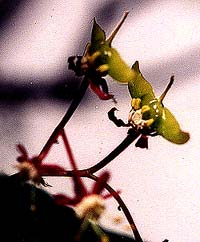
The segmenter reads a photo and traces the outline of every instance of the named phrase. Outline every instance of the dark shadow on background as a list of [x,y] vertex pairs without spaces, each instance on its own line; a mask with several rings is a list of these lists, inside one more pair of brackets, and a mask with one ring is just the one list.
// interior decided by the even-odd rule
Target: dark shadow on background
[[1,31],[3,27],[6,22],[9,22],[11,16],[18,11],[18,9],[23,3],[29,1],[27,0],[1,0],[0,3],[0,29]]
[[[73,73],[70,70],[68,74],[63,79],[55,80],[53,83],[49,84],[47,79],[40,83],[31,85],[29,79],[23,85],[16,81],[9,82],[11,81],[3,82],[3,76],[0,77],[0,102],[15,105],[24,103],[27,101],[43,99],[55,99],[55,101],[63,101],[68,102],[73,99],[79,88],[81,78],[75,77]],[[174,73],[176,81],[176,75],[180,79],[177,81],[176,86],[184,84],[187,80],[199,75],[199,71],[200,62],[199,58],[200,54],[200,49],[196,46],[188,50],[173,58],[150,65],[144,69],[142,63],[140,63],[140,68],[143,73],[144,77],[157,89],[163,89],[163,84],[164,86],[168,83],[163,83],[166,79],[166,74],[170,76]],[[87,100],[85,99],[82,101],[87,102]]]
[[[8,80],[4,81],[4,76],[0,76],[0,103],[12,104],[16,105],[24,103],[27,101],[39,99],[41,98],[46,99],[54,99],[60,101],[68,101],[72,100],[79,87],[81,79],[75,77],[71,71],[62,70],[64,74],[62,79],[55,79],[53,84],[48,84],[48,82],[48,80],[44,80],[40,83],[47,83],[47,84],[43,84],[31,85],[29,80],[25,80],[22,82],[28,84],[16,84],[21,82],[20,81],[14,80]],[[116,24],[120,19],[124,12],[128,10],[134,9],[134,13],[136,14],[146,6],[146,1],[139,1],[128,0],[124,1],[118,0],[119,1],[113,0],[100,5],[95,11],[96,12],[91,12],[91,20],[95,16],[106,31],[110,27],[114,28]],[[18,9],[26,0],[4,0],[0,2],[0,31],[3,30],[1,26],[5,26],[14,13],[16,13]],[[77,39],[83,40],[81,39],[87,40],[85,44],[89,41],[88,36],[90,36],[91,28],[92,24],[85,33]],[[81,55],[83,50],[81,49],[79,44],[78,46],[74,51],[74,55]],[[148,0],[148,4],[152,3]]]
[[[48,80],[43,80],[38,84],[30,85],[30,80],[24,80],[22,85],[18,80],[8,80],[4,81],[4,76],[0,76],[0,103],[16,104],[21,104],[27,101],[43,99],[54,99],[58,101],[66,101],[68,102],[73,99],[79,87],[82,78],[75,77],[73,72],[69,70],[63,70],[63,79],[54,79],[53,83],[49,84]],[[158,83],[162,81],[167,71],[169,75],[173,74],[180,76],[184,82],[188,77],[192,77],[198,73],[199,73],[199,65],[195,64],[199,62],[200,50],[198,46],[191,47],[191,49],[181,53],[175,57],[149,66],[145,70],[144,76],[154,85],[159,89]],[[95,16],[99,23],[106,31],[114,28],[121,17],[124,11],[130,10],[130,17],[137,18],[143,10],[155,1],[135,1],[131,0],[121,1],[112,0],[100,5],[94,12],[91,12],[91,20]],[[9,17],[11,17],[13,13],[15,13],[20,5],[23,4],[24,0],[15,0],[13,1],[9,0],[0,2],[0,10],[2,14],[0,18],[0,25],[6,21],[9,21]],[[88,37],[90,35],[92,23],[83,35],[81,35],[78,39],[82,40],[83,39],[89,41]],[[74,55],[81,55],[83,50],[78,45],[76,49],[73,49]],[[142,63],[140,63],[142,72],[143,70]],[[87,97],[82,101],[87,102]],[[132,61],[135,61],[134,56]],[[163,88],[162,83],[160,88]]]
[[[1,104],[6,104],[10,105],[11,104],[16,105],[20,104],[21,105],[28,101],[34,101],[42,99],[54,99],[58,101],[68,101],[72,100],[75,94],[77,93],[81,79],[80,79],[70,75],[63,79],[57,80],[56,79],[54,83],[49,84],[47,80],[42,81],[41,83],[35,84],[33,80],[33,82],[28,81],[23,84],[16,80],[15,82],[11,82],[7,81],[7,82],[0,81],[0,100]],[[4,78],[2,77],[0,79],[1,80]]]
[[[152,84],[154,86],[158,89],[163,87],[162,83],[163,79],[163,77],[166,77],[166,74],[169,75],[169,80],[171,75],[175,75],[175,83],[176,81],[176,77],[177,75],[179,79],[175,85],[177,86],[179,85],[183,85],[193,78],[199,76],[200,70],[200,60],[199,58],[200,54],[200,50],[199,46],[191,46],[191,48],[181,52],[176,56],[169,59],[168,57],[166,60],[161,60],[158,62],[148,66],[145,70],[146,75],[145,76]],[[158,86],[160,82],[161,86]]]
[[152,5],[154,1],[152,0],[147,1],[143,0],[139,1],[135,0],[114,0],[110,1],[107,1],[109,2],[103,4],[99,4],[98,9],[93,13],[94,15],[98,20],[105,30],[111,27],[114,27],[121,17],[125,11],[129,11],[130,16],[139,16],[145,8],[149,7],[149,5]]

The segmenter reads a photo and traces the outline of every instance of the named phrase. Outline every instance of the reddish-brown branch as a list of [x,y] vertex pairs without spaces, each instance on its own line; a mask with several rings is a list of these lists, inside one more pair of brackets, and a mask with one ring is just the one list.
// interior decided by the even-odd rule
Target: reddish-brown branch
[[[87,169],[82,170],[78,170],[72,153],[71,148],[68,142],[67,137],[64,131],[64,127],[63,129],[59,129],[59,131],[56,135],[61,135],[62,138],[68,155],[70,160],[71,165],[73,170],[69,171],[68,171],[64,174],[59,174],[56,176],[77,177],[75,178],[85,177],[98,181],[99,178],[92,173],[96,172],[101,169],[105,166],[115,158],[123,151],[140,135],[138,132],[129,134],[127,136],[117,147],[102,160],[92,167]],[[137,229],[133,219],[127,207],[117,192],[111,187],[110,187],[106,182],[105,187],[116,200],[123,211],[130,225],[134,235],[136,242],[143,242],[143,241]],[[81,189],[77,189],[80,190],[85,188],[80,185],[82,184],[79,178],[76,180],[76,185]],[[43,177],[44,176],[49,176],[48,172],[47,174],[39,174]],[[57,127],[63,127],[61,126],[57,125],[59,126]],[[17,174],[20,175],[20,173]]]
[[[133,143],[133,141],[137,139],[140,134],[140,133],[136,132],[138,133],[131,134],[133,133],[127,135],[125,139],[112,151],[104,158],[96,164],[95,165],[91,167],[86,169],[78,170],[80,176],[82,177],[86,177],[89,175],[87,174],[92,174],[98,171],[103,168],[124,151],[129,145]],[[73,176],[74,174],[74,170],[68,170],[65,175],[68,176]],[[41,174],[44,176],[50,176],[47,174]]]
[[139,132],[135,132],[135,133],[128,134],[124,140],[111,152],[103,159],[99,162],[93,166],[87,169],[85,169],[88,173],[92,174],[96,172],[104,167],[108,164],[114,159],[121,153],[131,144],[138,138],[140,134]]
[[[138,242],[143,242],[143,241],[136,226],[132,217],[127,207],[120,196],[111,186],[106,183],[105,186],[105,187],[109,192],[115,198],[118,203],[120,207],[123,211],[129,223],[135,238],[135,241]],[[88,174],[87,177],[93,180],[98,181],[98,177],[92,174]]]
[[84,194],[83,195],[87,194],[87,190],[83,183],[82,183],[79,173],[74,157],[68,140],[65,132],[64,129],[63,129],[61,133],[61,136],[63,140],[65,148],[71,164],[74,174],[73,179],[74,177],[74,187],[76,191],[80,194]]
[[67,123],[72,116],[75,111],[79,105],[89,85],[88,78],[85,76],[82,81],[79,91],[76,96],[73,100],[71,104],[67,110],[64,116],[61,120],[57,126],[54,130],[49,138],[38,156],[38,160],[41,161],[45,158],[52,146],[57,140],[58,137],[60,133]]

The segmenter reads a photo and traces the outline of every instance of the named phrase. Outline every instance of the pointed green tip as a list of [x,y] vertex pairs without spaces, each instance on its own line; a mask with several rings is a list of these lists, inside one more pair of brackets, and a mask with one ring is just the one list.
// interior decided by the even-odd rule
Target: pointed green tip
[[190,138],[190,134],[187,132],[185,132],[181,131],[181,134],[179,134],[180,137],[178,141],[181,142],[177,144],[183,144],[187,142]]
[[180,130],[180,132],[174,135],[171,135],[171,137],[166,138],[173,143],[178,144],[185,144],[190,138],[190,137],[189,133],[185,132]]
[[184,144],[189,140],[190,136],[188,132],[186,132],[182,131],[178,122],[172,113],[166,108],[164,108],[163,111],[163,115],[159,122],[158,126],[157,127],[157,133],[159,134],[169,141],[176,144]]
[[106,38],[104,30],[97,24],[96,19],[94,16],[93,20],[93,24],[91,38],[91,43],[93,44],[97,44],[103,42],[101,41],[105,41]]
[[132,65],[132,69],[137,73],[140,73],[139,65],[139,61],[135,61],[136,62]]
[[142,102],[141,103],[142,106],[145,105],[149,104],[149,102],[155,99],[155,96],[151,85],[143,76],[140,70],[138,61],[136,61],[132,66],[132,68],[131,68],[133,72],[135,77],[131,80],[128,82],[128,86],[130,94],[132,98],[140,98]]

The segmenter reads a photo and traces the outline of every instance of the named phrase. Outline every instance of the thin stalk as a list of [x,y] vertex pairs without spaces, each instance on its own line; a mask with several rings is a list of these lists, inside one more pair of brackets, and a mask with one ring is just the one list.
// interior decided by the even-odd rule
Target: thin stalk
[[160,97],[159,100],[162,102],[168,92],[173,84],[174,80],[174,76],[172,75],[170,79],[170,81],[167,86],[166,88]]
[[73,153],[68,140],[64,128],[61,133],[65,148],[71,164],[74,174],[73,178],[74,182],[74,188],[77,193],[83,195],[83,196],[87,194],[87,190],[83,183],[82,182],[79,173],[74,157]]
[[[87,177],[89,175],[87,174],[92,174],[100,170],[108,164],[127,148],[139,135],[142,135],[138,132],[134,133],[132,133],[127,135],[125,139],[112,151],[104,158],[92,167],[80,170],[78,170],[78,172],[79,176],[83,177]],[[64,176],[66,176],[70,177],[74,176],[74,170],[68,170]],[[40,174],[43,176],[50,176],[47,174]],[[60,176],[59,174],[58,176]]]
[[[136,242],[143,242],[143,241],[136,226],[132,217],[127,207],[122,199],[119,195],[111,186],[106,183],[105,186],[105,187],[112,195],[118,203],[120,207],[123,211],[129,223],[133,233]],[[87,177],[93,180],[98,181],[98,177],[92,174],[88,174],[88,176]]]
[[127,17],[129,13],[127,10],[124,14],[124,15],[120,21],[117,25],[116,27],[107,40],[107,41],[109,44],[110,46],[114,38],[118,32],[124,22]]
[[85,76],[82,81],[79,91],[73,100],[66,112],[64,116],[59,123],[50,136],[43,148],[38,156],[38,160],[41,161],[45,158],[53,144],[55,143],[60,133],[72,116],[75,111],[79,105],[89,85],[88,78]]
[[140,134],[139,132],[135,132],[135,133],[128,134],[124,140],[111,152],[103,159],[99,162],[93,166],[85,170],[87,171],[87,172],[92,174],[98,171],[104,167],[108,164],[114,159],[128,147],[132,142],[138,138]]

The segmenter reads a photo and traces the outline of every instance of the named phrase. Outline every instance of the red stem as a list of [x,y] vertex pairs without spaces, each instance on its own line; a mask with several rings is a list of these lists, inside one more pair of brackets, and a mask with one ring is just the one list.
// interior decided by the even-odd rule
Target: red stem
[[[137,133],[132,134],[132,133],[127,135],[127,136],[118,146],[105,157],[100,161],[98,163],[91,167],[86,169],[78,170],[79,174],[79,176],[83,177],[87,177],[89,175],[87,174],[92,174],[98,171],[104,167],[108,164],[114,159],[128,147],[128,146],[141,134],[137,132]],[[68,176],[74,176],[74,170],[68,170],[65,175]],[[44,176],[50,176],[47,174],[41,174]]]
[[[105,186],[106,189],[108,190],[118,203],[120,207],[123,211],[129,223],[135,238],[135,241],[138,242],[143,242],[143,241],[136,226],[132,217],[127,207],[120,196],[119,195],[111,186],[106,183]],[[99,178],[96,176],[92,174],[88,174],[87,177],[93,180],[98,181]]]
[[86,195],[87,194],[87,190],[84,184],[81,180],[81,178],[79,174],[78,168],[77,168],[75,160],[69,143],[65,132],[63,128],[61,134],[66,150],[67,154],[69,158],[70,162],[72,166],[74,175],[73,174],[74,185],[74,189],[76,193],[80,199]]

